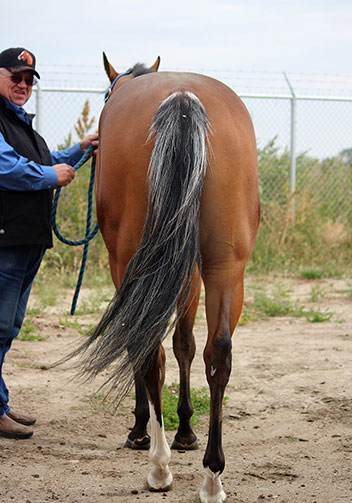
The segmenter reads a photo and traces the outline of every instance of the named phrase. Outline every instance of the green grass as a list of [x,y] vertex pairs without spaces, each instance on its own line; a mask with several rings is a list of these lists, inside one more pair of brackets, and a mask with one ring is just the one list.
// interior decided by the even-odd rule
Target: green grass
[[30,316],[25,318],[24,322],[20,331],[18,338],[23,341],[43,341],[49,338],[49,336],[43,336],[39,334],[35,333],[36,332],[36,328],[33,322],[33,318],[34,317]]
[[259,315],[263,315],[271,317],[286,316],[300,317],[303,315],[304,307],[295,302],[290,299],[290,293],[288,288],[278,281],[274,287],[270,295],[263,291],[257,291],[254,295],[254,309]]
[[347,297],[349,300],[352,300],[352,286],[351,282],[348,282],[347,287],[347,289],[343,291],[344,295],[345,293]]
[[[243,325],[263,317],[283,317],[287,316],[294,317],[305,317],[309,323],[316,323],[329,321],[333,318],[334,313],[328,310],[323,311],[319,308],[308,308],[296,301],[292,301],[288,290],[279,282],[273,290],[271,294],[261,291],[254,292],[254,301],[250,304],[244,307],[239,321],[239,325]],[[311,301],[318,301],[324,293],[324,289],[319,286],[312,286],[311,293]]]
[[324,271],[319,268],[312,267],[308,267],[306,268],[302,268],[299,274],[300,279],[304,279],[313,280],[322,279],[325,275]]
[[[165,430],[173,430],[177,429],[179,421],[177,413],[177,408],[179,396],[179,385],[173,382],[171,385],[164,384],[162,391],[162,405],[164,424]],[[191,419],[191,424],[193,425],[197,424],[200,420],[198,416],[204,414],[209,413],[210,409],[210,399],[206,392],[206,388],[204,387],[199,390],[191,389],[191,397],[194,409],[194,413]],[[136,395],[132,393],[134,400]]]
[[317,302],[322,299],[325,294],[325,290],[321,285],[317,284],[312,284],[311,287],[311,301],[313,302]]
[[304,306],[301,306],[297,303],[293,303],[289,298],[285,297],[281,297],[274,293],[273,295],[269,295],[263,292],[259,292],[255,295],[254,306],[257,313],[271,317],[289,316],[298,317],[303,316]]
[[258,165],[261,206],[261,222],[256,243],[249,266],[251,272],[263,272],[283,271],[296,276],[298,270],[301,278],[318,279],[325,277],[334,277],[351,275],[352,253],[352,209],[349,203],[352,187],[345,185],[351,171],[352,160],[345,161],[341,155],[325,159],[314,158],[305,153],[298,153],[296,158],[297,174],[295,196],[295,217],[293,222],[292,213],[292,196],[287,175],[289,168],[289,149],[281,149],[276,144],[276,137],[258,149]]
[[108,293],[101,288],[103,287],[99,286],[94,288],[86,300],[81,300],[75,314],[78,315],[89,314],[93,314],[98,312],[102,310],[102,302],[109,302],[113,296],[113,291],[109,289]]
[[258,319],[258,315],[253,305],[248,306],[244,305],[238,323],[239,326],[243,326]]
[[330,321],[334,315],[335,314],[327,310],[325,311],[321,311],[319,307],[318,309],[312,309],[304,312],[304,315],[307,320],[311,323],[319,323],[327,321]]
[[59,318],[58,322],[61,327],[74,329],[76,331],[81,335],[85,335],[89,333],[92,329],[94,326],[94,324],[90,324],[87,326],[81,324],[79,320],[79,319],[72,317],[70,319],[66,316],[65,318]]
[[[179,396],[179,385],[174,382],[169,385],[164,385],[162,391],[162,402],[164,422],[164,426],[165,430],[173,430],[177,429],[179,420],[177,413],[177,407]],[[199,423],[201,415],[209,414],[210,410],[210,398],[207,392],[207,388],[203,387],[200,389],[191,388],[191,398],[194,410],[194,413],[191,419],[191,424],[195,425]]]
[[[176,430],[178,427],[179,419],[177,413],[177,408],[179,397],[179,385],[174,382],[169,385],[164,384],[162,391],[162,404],[164,424],[165,430]],[[208,415],[210,412],[210,399],[206,386],[199,389],[191,388],[190,393],[194,411],[190,421],[192,426],[198,424],[202,415]],[[224,403],[225,405],[229,397],[224,397]],[[135,393],[131,393],[132,396],[135,400]]]

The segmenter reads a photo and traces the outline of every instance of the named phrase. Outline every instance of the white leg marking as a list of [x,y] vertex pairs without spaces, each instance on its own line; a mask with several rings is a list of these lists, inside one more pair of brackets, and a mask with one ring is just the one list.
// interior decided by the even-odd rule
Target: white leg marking
[[203,481],[202,487],[199,494],[201,503],[223,503],[226,499],[226,495],[223,489],[219,473],[213,473],[209,468],[205,468],[205,477]]
[[157,421],[153,405],[149,401],[151,433],[151,438],[149,454],[150,460],[153,466],[147,478],[147,482],[150,488],[154,490],[168,490],[171,486],[173,478],[168,466],[171,456],[171,452],[165,437],[164,426],[160,426],[159,422]]

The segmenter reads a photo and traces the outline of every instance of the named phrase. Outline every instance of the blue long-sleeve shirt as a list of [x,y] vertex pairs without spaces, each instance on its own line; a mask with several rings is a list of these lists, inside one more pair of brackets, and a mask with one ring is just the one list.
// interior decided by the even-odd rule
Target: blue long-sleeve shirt
[[[0,190],[30,191],[37,190],[50,189],[57,186],[57,175],[55,169],[51,166],[42,165],[28,159],[18,154],[5,140],[0,132]],[[51,153],[52,165],[64,163],[72,165],[76,164],[83,154],[82,150],[79,143],[66,149]],[[29,122],[30,120],[23,108],[9,101],[10,104],[20,119]]]

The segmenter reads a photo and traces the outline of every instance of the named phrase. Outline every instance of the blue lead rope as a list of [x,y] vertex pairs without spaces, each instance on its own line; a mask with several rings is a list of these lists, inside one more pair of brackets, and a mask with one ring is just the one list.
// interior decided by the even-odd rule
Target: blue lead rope
[[[91,223],[93,203],[93,194],[96,158],[94,154],[92,158],[90,180],[88,194],[88,205],[87,210],[86,231],[85,236],[83,239],[75,241],[69,240],[63,237],[58,230],[56,222],[56,217],[58,202],[61,190],[62,187],[58,187],[56,190],[51,213],[51,224],[56,237],[62,242],[71,246],[77,246],[84,245],[79,275],[76,287],[71,306],[70,314],[73,315],[75,313],[77,301],[82,283],[85,270],[88,253],[89,243],[92,238],[96,235],[99,229],[98,224],[97,223],[92,231],[91,228]],[[94,146],[90,145],[85,153],[81,158],[74,166],[76,172],[81,166],[87,162]]]

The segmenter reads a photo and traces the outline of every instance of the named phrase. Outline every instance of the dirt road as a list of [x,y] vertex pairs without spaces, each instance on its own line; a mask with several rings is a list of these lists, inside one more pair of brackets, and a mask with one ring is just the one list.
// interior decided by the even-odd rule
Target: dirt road
[[[234,338],[233,373],[226,394],[228,398],[224,412],[223,433],[226,467],[222,479],[229,503],[252,503],[263,500],[284,503],[335,503],[352,501],[352,301],[346,292],[350,285],[341,280],[319,282],[321,292],[325,292],[314,306],[334,312],[332,320],[322,323],[310,323],[304,318],[284,317],[262,318],[237,328]],[[41,503],[53,501],[72,503],[169,502],[196,503],[203,476],[202,461],[207,435],[207,418],[203,417],[196,429],[200,445],[200,450],[188,452],[173,451],[170,467],[174,476],[173,490],[167,493],[150,493],[143,488],[148,466],[148,452],[122,448],[132,419],[133,401],[129,397],[114,417],[104,406],[100,396],[92,397],[102,379],[84,385],[69,380],[73,371],[60,367],[49,370],[49,364],[68,352],[70,344],[77,340],[77,326],[93,324],[100,315],[85,314],[65,324],[71,292],[62,300],[54,308],[48,308],[32,316],[37,332],[50,337],[42,341],[16,341],[7,359],[5,370],[14,408],[36,414],[37,420],[35,435],[27,441],[0,440],[0,503]],[[202,351],[206,335],[205,317],[200,315],[195,332],[198,351],[193,367],[192,387],[197,388],[205,385]],[[306,304],[311,303],[311,282],[289,280],[288,284],[292,297]],[[167,352],[167,384],[178,379],[169,336],[165,345]],[[174,432],[166,432],[171,444]]]

